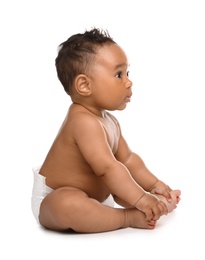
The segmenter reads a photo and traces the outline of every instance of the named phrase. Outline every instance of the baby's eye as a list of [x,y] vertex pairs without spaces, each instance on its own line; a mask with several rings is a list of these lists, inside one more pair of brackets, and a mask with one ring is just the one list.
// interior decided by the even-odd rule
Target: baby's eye
[[127,71],[127,77],[129,78],[130,71]]
[[122,78],[122,72],[118,72],[116,76],[118,78]]

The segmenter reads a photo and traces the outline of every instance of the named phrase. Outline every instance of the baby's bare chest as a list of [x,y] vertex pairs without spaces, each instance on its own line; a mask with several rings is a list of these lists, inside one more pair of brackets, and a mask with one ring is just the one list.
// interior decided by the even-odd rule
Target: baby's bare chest
[[110,146],[110,147],[114,154],[115,153],[118,147],[119,137],[120,137],[120,133],[118,125],[114,122],[112,120],[108,119],[109,120],[104,120],[102,123],[104,130],[106,134],[106,136],[108,143]]

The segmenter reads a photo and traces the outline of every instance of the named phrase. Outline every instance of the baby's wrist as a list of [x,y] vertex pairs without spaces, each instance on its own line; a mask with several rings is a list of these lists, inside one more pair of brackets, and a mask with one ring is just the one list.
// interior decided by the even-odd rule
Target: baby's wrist
[[137,205],[141,199],[146,195],[146,192],[144,192],[138,199],[136,203],[134,205],[137,209],[138,207]]
[[149,192],[151,192],[154,187],[155,189],[156,184],[161,180],[157,179],[152,185],[148,191]]

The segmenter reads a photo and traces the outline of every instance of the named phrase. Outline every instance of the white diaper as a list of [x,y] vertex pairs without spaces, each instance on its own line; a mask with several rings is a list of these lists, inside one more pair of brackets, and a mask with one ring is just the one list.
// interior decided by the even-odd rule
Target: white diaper
[[33,171],[34,180],[33,187],[31,202],[32,212],[38,224],[39,222],[39,216],[40,206],[42,201],[49,193],[53,191],[53,189],[52,189],[46,185],[45,180],[46,179],[43,175],[39,174],[39,171],[40,167],[36,167],[32,169]]
[[[34,181],[33,186],[31,201],[31,206],[33,214],[38,224],[40,224],[39,221],[39,216],[40,206],[42,201],[49,193],[53,191],[53,189],[47,186],[45,180],[46,179],[43,175],[39,174],[40,167],[35,167],[31,170],[33,170]],[[112,195],[110,195],[102,204],[107,206],[114,207],[114,200]]]
[[115,203],[114,205],[114,200],[112,195],[108,195],[110,196],[103,202],[101,204],[111,207],[114,207]]

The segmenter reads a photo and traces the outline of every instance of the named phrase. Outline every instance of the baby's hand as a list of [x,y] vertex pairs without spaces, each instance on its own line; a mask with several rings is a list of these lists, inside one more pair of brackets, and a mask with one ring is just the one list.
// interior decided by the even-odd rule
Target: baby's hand
[[164,202],[160,200],[155,196],[151,194],[145,193],[135,205],[135,207],[139,209],[140,211],[144,212],[146,216],[146,220],[149,221],[153,220],[157,220],[163,215],[164,215],[168,214],[168,210]]
[[172,190],[169,186],[162,182],[163,181],[158,180],[152,187],[150,191],[149,192],[156,195],[162,195],[166,198],[168,202],[171,202],[172,201],[172,197],[171,196],[170,191],[172,191]]

